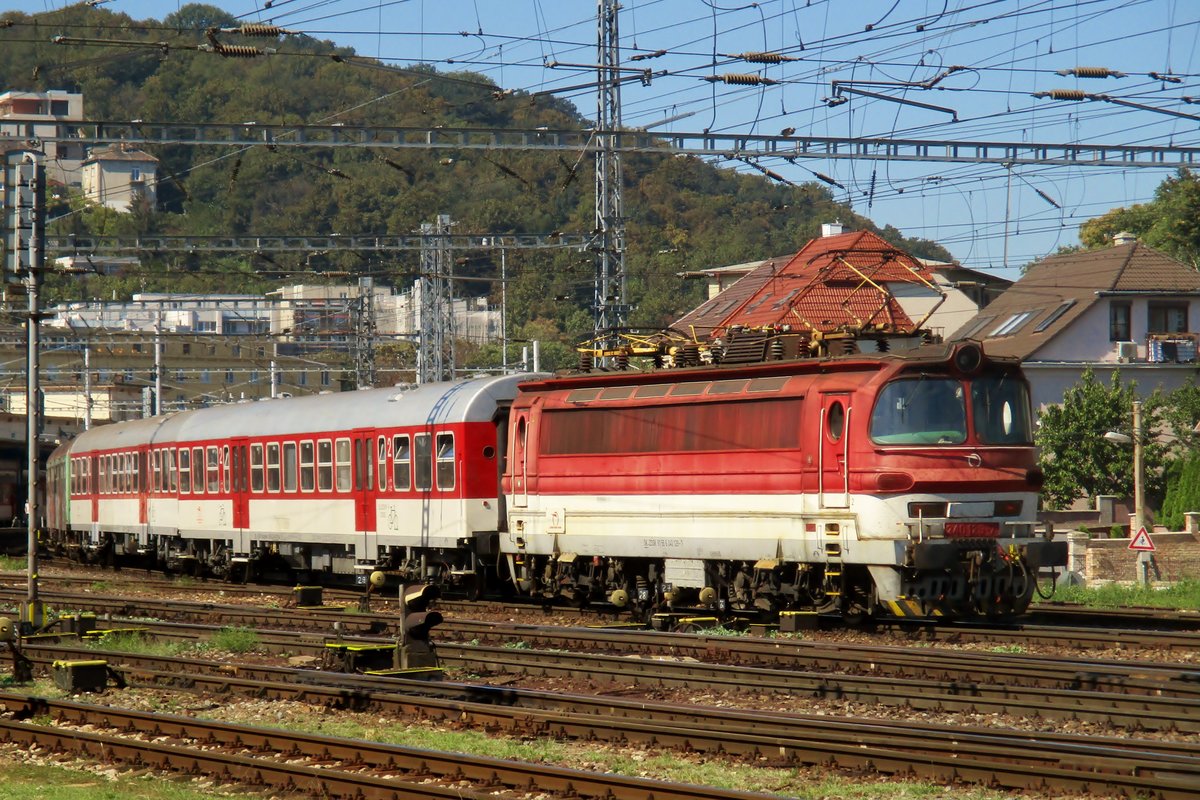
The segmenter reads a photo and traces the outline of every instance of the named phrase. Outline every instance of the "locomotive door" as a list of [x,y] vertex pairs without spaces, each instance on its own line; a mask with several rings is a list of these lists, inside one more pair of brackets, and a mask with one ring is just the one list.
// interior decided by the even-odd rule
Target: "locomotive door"
[[510,453],[512,505],[519,508],[527,507],[528,503],[527,470],[527,445],[529,420],[527,411],[522,410],[515,412],[512,423],[513,434]]
[[821,416],[821,443],[819,454],[821,477],[819,495],[821,508],[847,508],[849,504],[849,469],[848,465],[849,439],[848,433],[851,411],[849,393],[830,393],[822,395]]
[[367,554],[366,558],[373,560],[375,556],[376,536],[376,514],[375,473],[377,454],[375,442],[375,431],[371,429],[358,429],[352,433],[353,463],[353,488],[355,511],[355,530],[363,534],[363,545]]
[[233,530],[244,530],[250,527],[249,514],[248,445],[246,439],[236,439],[232,441],[229,462],[226,466],[231,478],[232,526]]

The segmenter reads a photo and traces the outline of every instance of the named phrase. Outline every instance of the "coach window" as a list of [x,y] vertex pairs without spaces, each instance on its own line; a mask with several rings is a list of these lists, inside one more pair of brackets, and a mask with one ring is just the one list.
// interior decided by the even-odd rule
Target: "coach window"
[[[267,491],[272,493],[280,491],[280,445],[277,443],[268,443],[266,446],[266,487]],[[293,485],[290,490],[295,490]]]
[[[336,439],[336,489],[340,492],[347,492],[351,490],[352,482],[351,444],[349,439]],[[362,485],[361,475],[362,469],[361,466],[359,478],[355,485],[360,489]],[[359,463],[362,463],[361,445],[359,451]]]
[[264,477],[263,444],[252,444],[250,447],[250,453],[251,491],[259,493],[264,492]]
[[308,492],[313,492],[315,485],[314,462],[314,446],[312,441],[301,441],[299,449],[300,485],[301,491]]
[[283,460],[282,464],[283,470],[283,474],[284,490],[288,492],[295,492],[297,489],[297,447],[295,443],[285,443],[283,446]]
[[333,455],[332,442],[328,440],[318,440],[317,446],[318,476],[318,490],[322,492],[332,491],[333,486]]
[[379,491],[386,491],[387,487],[387,444],[386,437],[380,436],[377,439],[377,457],[378,485]]
[[408,491],[411,484],[411,461],[410,438],[406,435],[393,437],[393,489],[397,491]]
[[228,445],[223,445],[221,453],[221,461],[224,468],[223,475],[223,488],[224,492],[229,493],[231,486],[231,474],[234,465],[230,457],[230,449]]
[[191,493],[190,455],[190,451],[184,447],[178,450],[178,480],[180,493]]
[[207,480],[208,492],[215,494],[220,490],[219,459],[219,454],[217,446],[207,447]]
[[432,473],[433,469],[432,458],[432,437],[428,434],[417,434],[415,438],[414,446],[415,466],[415,489],[420,490],[428,490],[432,488]]
[[455,462],[454,435],[450,433],[442,433],[437,435],[436,444],[437,460],[436,473],[438,490],[450,490],[454,488],[455,482]]
[[167,467],[169,482],[169,491],[173,492],[177,492],[177,480],[176,457],[174,448],[167,451]]
[[203,493],[205,489],[205,465],[204,452],[203,448],[192,448],[193,479],[193,493]]
[[151,491],[156,492],[162,491],[161,451],[156,450],[151,452],[151,472],[152,476]]

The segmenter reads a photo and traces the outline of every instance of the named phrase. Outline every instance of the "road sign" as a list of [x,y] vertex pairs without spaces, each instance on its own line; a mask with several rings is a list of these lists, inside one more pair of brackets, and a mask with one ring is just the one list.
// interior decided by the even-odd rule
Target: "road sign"
[[1143,525],[1137,532],[1128,545],[1128,549],[1143,552],[1151,552],[1155,551],[1155,547],[1147,530]]

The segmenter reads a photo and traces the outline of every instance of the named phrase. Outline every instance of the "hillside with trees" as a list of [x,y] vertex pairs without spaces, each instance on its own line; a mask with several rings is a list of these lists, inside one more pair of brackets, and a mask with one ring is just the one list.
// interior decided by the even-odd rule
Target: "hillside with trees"
[[[309,36],[289,35],[276,42],[219,34],[223,43],[275,47],[275,55],[238,60],[199,50],[208,28],[238,26],[232,15],[208,5],[189,5],[161,20],[137,20],[82,3],[48,14],[0,16],[0,86],[13,90],[64,89],[83,92],[87,118],[171,122],[344,123],[358,125],[586,130],[593,124],[565,99],[504,91],[485,76],[464,72],[441,72],[425,66],[394,68]],[[120,214],[87,206],[79,197],[55,191],[55,233],[237,235],[409,235],[441,213],[452,216],[457,234],[587,233],[593,229],[593,164],[584,154],[372,148],[273,148],[265,145],[248,149],[182,146],[146,148],[159,159],[159,207]],[[702,300],[702,286],[679,279],[678,272],[792,253],[818,233],[820,224],[837,219],[854,228],[869,228],[916,255],[950,260],[947,251],[926,240],[905,240],[894,228],[879,229],[816,184],[786,185],[691,157],[641,155],[624,158],[628,282],[634,326],[659,327]],[[400,287],[408,286],[420,270],[416,253],[387,258],[321,253],[225,257],[147,253],[137,274],[52,281],[51,299],[124,296],[137,291],[261,291],[285,282],[348,281],[365,274]],[[510,327],[516,332],[574,342],[590,330],[594,254],[566,251],[513,251],[508,257]],[[463,294],[499,294],[497,254],[479,252],[459,265]]]

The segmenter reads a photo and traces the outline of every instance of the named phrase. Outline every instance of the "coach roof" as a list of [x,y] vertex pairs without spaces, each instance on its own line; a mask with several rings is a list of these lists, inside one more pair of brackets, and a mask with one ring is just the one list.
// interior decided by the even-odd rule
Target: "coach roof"
[[515,396],[519,382],[546,376],[526,373],[482,378],[453,383],[440,383],[411,388],[395,387],[223,405],[97,428],[81,436],[79,442],[89,449],[113,449],[155,443],[343,431],[369,427],[395,427],[491,421],[498,403],[511,400]]

